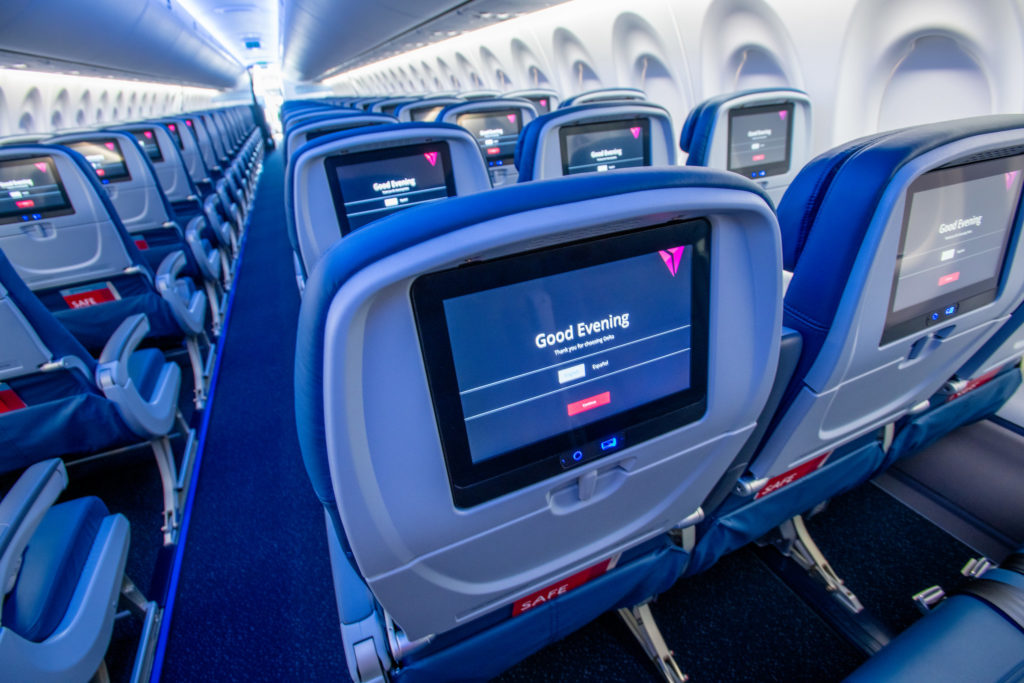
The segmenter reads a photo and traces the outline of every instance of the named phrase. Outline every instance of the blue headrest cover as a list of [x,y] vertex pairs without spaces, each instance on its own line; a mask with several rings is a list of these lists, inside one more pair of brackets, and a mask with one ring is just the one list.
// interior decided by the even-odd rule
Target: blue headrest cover
[[659,110],[667,117],[667,112],[660,106],[650,102],[642,101],[610,101],[584,104],[560,108],[539,116],[527,124],[521,131],[515,151],[513,161],[519,173],[519,182],[526,182],[532,180],[534,176],[534,169],[541,132],[546,124],[553,120],[561,118],[571,118],[575,113],[597,112],[601,110],[614,107],[631,106],[652,107],[652,113]]
[[897,172],[910,161],[934,149],[965,138],[1011,129],[1024,128],[1024,115],[1000,115],[969,118],[891,131],[849,142],[814,159],[802,169],[783,197],[778,212],[782,236],[784,267],[795,273],[784,299],[784,324],[799,331],[804,339],[801,360],[783,402],[787,402],[797,391],[827,337],[859,251],[882,195]]
[[707,156],[710,150],[711,135],[718,112],[722,105],[736,98],[768,92],[789,92],[803,96],[807,96],[803,91],[792,88],[758,88],[723,94],[706,100],[697,106],[691,113],[684,125],[680,141],[680,147],[683,151],[688,152],[687,165],[702,166],[707,165]]
[[761,188],[738,175],[712,169],[660,168],[632,168],[609,174],[590,174],[552,179],[502,188],[412,208],[381,219],[366,229],[355,231],[333,247],[321,258],[307,282],[300,313],[295,362],[295,402],[297,431],[306,468],[317,495],[326,506],[334,502],[330,477],[324,429],[323,396],[323,371],[324,337],[328,310],[336,294],[346,280],[362,269],[390,255],[433,238],[500,217],[549,207],[647,190],[698,187],[734,189],[756,194],[771,206],[771,201]]
[[84,363],[90,375],[87,379],[91,382],[95,371],[96,361],[69,331],[65,328],[30,290],[18,274],[4,253],[0,250],[0,282],[7,291],[8,295],[41,340],[53,355],[55,359],[70,356],[76,357]]
[[99,181],[91,164],[79,153],[69,148],[59,145],[30,144],[13,146],[2,151],[11,151],[15,153],[10,156],[4,155],[3,159],[34,156],[52,156],[56,150],[66,154],[77,167],[80,174],[84,178],[100,201],[108,217],[118,233],[133,264],[143,271],[149,274],[149,279],[153,282],[154,275],[152,270],[130,236],[123,224],[105,189]]

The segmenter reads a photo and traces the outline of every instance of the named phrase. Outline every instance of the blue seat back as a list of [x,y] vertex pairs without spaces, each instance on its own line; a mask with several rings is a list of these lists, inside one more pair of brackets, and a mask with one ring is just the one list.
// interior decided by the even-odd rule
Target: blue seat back
[[[341,132],[315,139],[293,152],[290,167],[290,174],[286,181],[286,205],[291,207],[291,222],[290,237],[303,269],[308,275],[325,252],[342,238],[343,223],[339,215],[345,212],[344,206],[337,207],[325,162],[355,154],[430,144],[445,146],[449,155],[453,195],[470,194],[490,189],[490,182],[475,140],[464,130],[456,126],[436,123],[407,123],[374,126]],[[391,210],[390,205],[378,206],[371,201],[374,210],[386,213]],[[394,170],[403,179],[408,170],[403,166],[395,165]],[[435,157],[430,163],[432,168],[443,161]],[[391,171],[382,166],[380,172],[386,174]],[[382,194],[377,203],[385,201]]]
[[[621,157],[633,157],[634,153],[646,155],[648,166],[674,166],[676,157],[671,119],[665,108],[646,102],[602,102],[571,107],[564,106],[536,119],[524,128],[517,146],[515,162],[521,182],[562,176],[566,167],[578,166],[593,171],[613,170],[617,165],[639,165],[638,161]],[[575,153],[567,146],[563,153],[562,136],[564,132],[568,140],[571,131],[606,126],[615,129],[607,133],[593,135],[591,142],[579,145]],[[642,150],[633,149],[645,141],[641,126],[646,126],[646,148]],[[616,155],[601,156],[601,151],[620,152]],[[572,159],[582,154],[582,158]]]
[[114,162],[119,155],[128,176],[117,180],[98,176],[126,229],[132,234],[161,226],[174,219],[174,213],[164,194],[152,164],[131,133],[106,130],[100,131],[59,135],[49,139],[47,143],[67,146],[81,153],[90,153],[97,156],[87,158],[95,167],[104,165],[104,155]]
[[723,94],[702,102],[691,111],[685,122],[680,135],[680,149],[688,153],[687,165],[728,169],[750,178],[765,188],[776,204],[802,167],[811,158],[812,142],[812,110],[810,100],[803,91],[789,88],[763,88]]
[[465,101],[461,96],[447,96],[445,97],[433,97],[425,98],[399,106],[393,114],[400,122],[429,122],[434,121],[443,108]]
[[436,119],[440,122],[458,125],[466,129],[477,141],[486,164],[492,186],[496,187],[517,182],[518,174],[514,164],[514,157],[521,129],[538,116],[535,107],[526,99],[495,98],[480,99],[449,106],[442,110]]
[[560,103],[559,108],[568,108],[588,104],[607,102],[640,102],[647,101],[647,95],[643,90],[627,87],[616,87],[612,88],[603,88],[582,92],[567,98]]
[[[1024,263],[1021,259],[1019,201],[1024,162],[1013,156],[1024,143],[1024,116],[992,116],[919,126],[856,140],[819,156],[807,165],[788,190],[779,208],[785,267],[795,273],[785,297],[786,325],[800,332],[804,343],[801,357],[766,441],[749,468],[754,478],[774,477],[897,419],[931,396],[990,339],[1024,299]],[[996,289],[982,302],[972,290],[956,289],[986,269],[995,270]],[[991,257],[970,253],[972,236],[985,238],[983,226],[990,226]],[[972,269],[978,255],[987,260],[982,270]],[[999,253],[1006,254],[999,271]]]
[[157,122],[167,126],[178,147],[192,182],[197,185],[211,182],[211,175],[199,145],[198,139],[191,126],[187,125],[186,119],[182,117],[158,119]]
[[155,171],[161,188],[169,201],[173,203],[188,201],[190,197],[198,195],[189,173],[181,151],[166,124],[153,123],[151,124],[131,124],[119,125],[115,129],[131,133],[138,139]]
[[[752,430],[769,392],[778,359],[781,310],[779,239],[775,217],[766,196],[748,181],[722,172],[688,169],[636,169],[613,175],[577,177],[514,186],[400,212],[346,238],[324,255],[309,281],[302,305],[296,357],[296,416],[303,456],[314,489],[334,523],[328,528],[349,665],[356,635],[345,626],[362,617],[362,638],[373,638],[381,653],[388,643],[382,614],[392,617],[409,641],[482,622],[518,619],[513,604],[589,567],[608,569],[609,563],[687,523]],[[444,271],[444,277],[459,277],[466,262],[483,262],[464,282],[480,283],[510,258],[518,258],[507,272],[533,272],[526,260],[552,258],[578,296],[568,311],[545,296],[515,296],[489,309],[488,319],[462,318],[500,346],[487,350],[491,365],[512,373],[525,355],[541,366],[560,352],[538,347],[557,331],[597,308],[610,314],[627,310],[641,283],[631,277],[629,287],[590,286],[593,270],[582,276],[562,247],[588,239],[592,255],[622,263],[610,240],[646,239],[669,220],[705,220],[711,248],[707,271],[680,263],[697,264],[697,251],[642,247],[642,279],[660,293],[673,286],[710,302],[706,407],[699,419],[671,421],[645,437],[623,422],[620,433],[581,446],[580,465],[571,449],[558,467],[559,450],[545,451],[539,456],[554,469],[533,469],[525,484],[468,504],[450,481],[447,420],[432,407],[445,401],[434,379],[446,371],[441,356],[422,350],[441,314],[409,293],[441,292],[420,276]],[[595,375],[593,382],[554,398],[568,413],[630,400]],[[537,382],[555,387],[600,372],[602,355],[591,356],[580,331],[579,347],[565,353],[585,355],[577,367],[541,368]],[[651,300],[634,308],[634,329],[617,329],[600,343],[644,337],[667,322]],[[585,608],[596,614],[617,604],[609,591]],[[530,649],[492,641],[490,651],[501,649]],[[527,419],[505,434],[536,427]],[[686,271],[693,279],[672,279]]]
[[397,119],[389,115],[377,113],[347,112],[339,111],[328,113],[320,113],[299,119],[289,124],[286,131],[284,144],[283,148],[286,160],[290,161],[290,152],[296,150],[311,139],[334,132],[338,132],[360,127],[390,123],[397,123]]

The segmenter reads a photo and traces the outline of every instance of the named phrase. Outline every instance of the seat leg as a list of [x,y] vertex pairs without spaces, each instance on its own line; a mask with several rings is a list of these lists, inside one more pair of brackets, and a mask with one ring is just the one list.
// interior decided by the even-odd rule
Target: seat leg
[[664,679],[670,683],[684,683],[689,680],[688,676],[681,671],[674,658],[672,651],[668,648],[651,612],[649,602],[632,608],[618,608],[618,613],[660,673]]
[[222,317],[221,303],[223,291],[219,283],[204,280],[204,286],[209,304],[211,319],[211,327],[212,333],[215,337],[219,337],[221,331]]
[[205,366],[199,346],[199,341],[198,337],[191,336],[186,338],[185,342],[189,357],[193,375],[194,387],[194,403],[196,411],[204,409],[206,399],[206,383]]
[[162,530],[163,534],[163,545],[168,546],[176,543],[179,524],[178,496],[176,490],[177,478],[175,474],[175,465],[170,441],[166,436],[150,442],[156,459],[161,478],[164,505]]
[[99,667],[90,680],[90,683],[110,683],[111,680],[106,665],[105,661],[101,661]]
[[827,591],[835,597],[846,609],[855,614],[863,611],[863,606],[855,594],[843,582],[818,547],[807,529],[802,516],[797,515],[780,526],[781,534],[788,548],[778,547],[782,552],[825,584]]

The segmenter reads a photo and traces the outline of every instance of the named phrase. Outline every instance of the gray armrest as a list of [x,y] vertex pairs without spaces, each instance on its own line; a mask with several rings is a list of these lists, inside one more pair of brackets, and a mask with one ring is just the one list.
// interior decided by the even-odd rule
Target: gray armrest
[[63,462],[57,458],[34,464],[26,470],[0,502],[0,614],[5,596],[13,587],[15,578],[20,570],[24,550],[45,514],[66,486],[68,480]]
[[228,248],[232,243],[232,230],[230,224],[225,221],[221,221],[218,214],[217,207],[221,201],[218,194],[214,193],[206,198],[204,202],[204,213],[209,223],[217,233],[222,245]]
[[204,215],[197,215],[188,222],[184,232],[186,242],[189,246],[203,276],[208,281],[215,282],[219,280],[221,272],[220,259],[216,249],[201,238],[201,230],[207,224]]
[[198,335],[203,329],[206,311],[206,297],[204,292],[198,290],[193,292],[188,299],[177,286],[178,282],[178,275],[185,265],[186,261],[184,254],[180,251],[176,251],[169,254],[161,263],[157,271],[155,285],[157,290],[170,307],[175,318],[185,332],[190,335]]
[[144,314],[137,314],[125,319],[114,332],[101,353],[95,376],[96,383],[108,400],[114,403],[119,413],[131,430],[141,437],[148,439],[167,434],[172,427],[181,383],[180,369],[175,363],[165,362],[150,401],[142,396],[132,380],[129,370],[129,360],[149,331],[149,322]]

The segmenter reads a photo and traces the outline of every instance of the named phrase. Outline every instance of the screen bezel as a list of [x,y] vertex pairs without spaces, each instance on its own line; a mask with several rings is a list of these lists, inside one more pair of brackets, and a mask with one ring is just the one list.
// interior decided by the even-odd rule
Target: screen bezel
[[[564,472],[563,456],[578,449],[595,450],[595,445],[612,434],[621,434],[628,447],[700,419],[706,411],[707,397],[710,280],[710,223],[702,218],[654,225],[424,275],[414,280],[410,292],[431,397],[453,499],[457,507],[470,507]],[[444,308],[444,300],[638,256],[681,245],[692,247],[691,292],[691,365],[690,388],[474,463],[470,451]],[[609,457],[610,453],[587,459],[587,463]]]
[[[794,103],[788,102],[750,107],[741,107],[730,109],[728,116],[728,125],[726,151],[726,158],[727,170],[755,179],[765,178],[784,174],[789,172],[792,158]],[[786,118],[786,152],[784,160],[767,164],[755,164],[747,166],[732,166],[732,144],[734,127],[736,119],[753,115],[777,112],[783,110],[788,112]],[[760,175],[763,170],[764,174]]]
[[634,125],[638,125],[642,128],[643,168],[651,165],[650,125],[652,120],[648,117],[637,117],[635,118],[573,124],[560,127],[558,132],[560,155],[563,176],[578,175],[595,171],[576,173],[569,173],[568,146],[569,136],[584,134],[624,130]]
[[14,213],[0,216],[0,224],[4,224],[24,222],[23,216],[39,215],[40,219],[31,219],[32,221],[67,215],[73,215],[75,211],[61,178],[54,158],[48,154],[43,156],[33,156],[0,160],[0,166],[7,163],[16,164],[33,164],[42,161],[47,163],[53,175],[55,181],[60,191],[64,203],[63,207],[38,210],[33,210],[27,213]]
[[85,155],[74,147],[76,145],[82,145],[86,144],[102,146],[111,141],[115,146],[115,151],[121,158],[121,163],[124,167],[124,172],[120,174],[112,176],[108,175],[100,176],[95,173],[97,169],[93,168],[93,171],[99,181],[104,184],[127,182],[132,181],[132,176],[129,169],[126,157],[118,139],[114,138],[91,138],[87,139],[75,140],[64,144],[84,157]]
[[[997,158],[943,167],[926,172],[914,180],[904,193],[904,204],[899,245],[894,265],[885,323],[880,341],[882,345],[946,322],[994,301],[1000,289],[1008,264],[1008,255],[1019,231],[1021,198],[1024,194],[1024,183],[1018,193],[1012,216],[1004,234],[1000,264],[992,277],[969,286],[950,290],[930,299],[897,311],[893,310],[915,194],[928,190],[948,187],[1014,170],[1024,172],[1024,154],[1016,154]],[[957,310],[948,316],[943,313],[946,308],[955,305]],[[931,313],[940,312],[938,319],[932,320]]]
[[337,171],[339,167],[354,165],[371,161],[384,161],[428,152],[437,151],[444,173],[446,191],[449,199],[456,195],[456,189],[449,145],[446,141],[436,141],[331,155],[325,158],[324,164],[339,226],[342,237],[367,226],[373,221],[357,228],[351,228],[346,211],[343,193]]
[[[456,124],[470,132],[477,144],[485,161],[501,161],[506,162],[514,159],[515,153],[515,148],[518,144],[518,137],[522,130],[522,110],[514,107],[490,110],[477,110],[464,112],[456,116]],[[486,146],[482,144],[481,140],[470,131],[462,122],[467,117],[487,117],[506,116],[512,113],[515,117],[515,122],[517,129],[517,140],[511,153],[492,156],[486,154]]]

